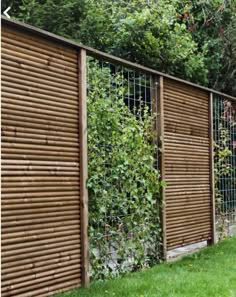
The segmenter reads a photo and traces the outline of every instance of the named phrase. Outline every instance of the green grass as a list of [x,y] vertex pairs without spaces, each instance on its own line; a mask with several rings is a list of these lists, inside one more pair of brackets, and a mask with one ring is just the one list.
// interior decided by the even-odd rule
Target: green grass
[[226,240],[216,245],[203,250],[190,256],[187,256],[177,261],[171,263],[158,265],[153,268],[134,273],[112,280],[101,282],[97,282],[90,285],[89,289],[79,289],[71,291],[67,293],[55,295],[58,297],[114,297],[120,296],[125,297],[190,297],[236,297],[236,237]]

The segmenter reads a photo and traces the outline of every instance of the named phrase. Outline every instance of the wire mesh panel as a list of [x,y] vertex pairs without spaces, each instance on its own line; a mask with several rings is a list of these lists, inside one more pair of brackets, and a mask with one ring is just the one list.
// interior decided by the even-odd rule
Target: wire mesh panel
[[153,122],[157,118],[152,112],[152,83],[150,75],[106,62],[89,58],[87,62],[88,69],[88,135],[89,177],[88,181],[89,197],[89,226],[91,273],[93,278],[98,278],[117,275],[122,272],[131,271],[156,263],[159,258],[159,249],[160,233],[158,209],[157,204],[159,189],[159,174],[154,166],[157,154],[157,148],[154,144]]
[[230,228],[236,223],[236,103],[223,97],[214,96],[214,124],[213,128],[214,130],[215,152],[215,177],[216,199],[217,223],[217,227],[220,237],[224,236],[226,232],[230,232],[234,229]]

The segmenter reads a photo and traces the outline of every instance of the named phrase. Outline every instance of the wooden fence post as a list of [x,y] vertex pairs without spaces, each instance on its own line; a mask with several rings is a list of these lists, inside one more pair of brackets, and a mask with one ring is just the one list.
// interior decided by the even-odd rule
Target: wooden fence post
[[[161,176],[161,180],[165,181],[165,161],[164,156],[165,158],[164,151],[164,108],[163,85],[163,78],[162,76],[156,77],[158,76],[153,76],[153,81],[152,85],[153,95],[154,105],[153,103],[154,108],[154,112],[157,112],[158,117],[157,118],[157,127],[156,127],[158,138],[158,147],[160,150],[158,154],[158,165],[160,172]],[[161,256],[163,260],[167,260],[167,252],[166,229],[166,223],[165,200],[165,190],[163,187],[161,190],[161,196],[162,202],[160,206],[160,214],[162,234],[162,243]]]
[[86,50],[80,49],[78,52],[78,78],[79,100],[79,135],[80,147],[79,145],[80,153],[80,206],[81,228],[81,253],[82,257],[81,261],[82,265],[82,286],[87,287],[89,283],[89,262],[88,239],[88,193],[86,185],[88,174],[88,167],[87,144],[87,113],[86,94],[87,90],[86,75]]
[[213,94],[211,91],[209,94],[209,134],[210,144],[209,142],[210,148],[210,176],[211,196],[211,240],[208,241],[208,245],[217,243],[216,242],[216,234],[215,215],[215,191],[214,172],[214,144],[213,125]]

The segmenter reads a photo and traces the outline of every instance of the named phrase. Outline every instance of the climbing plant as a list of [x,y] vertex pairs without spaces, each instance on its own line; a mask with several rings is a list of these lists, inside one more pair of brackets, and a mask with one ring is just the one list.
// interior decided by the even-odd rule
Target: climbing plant
[[88,138],[89,176],[87,184],[89,192],[89,230],[91,275],[93,279],[100,279],[117,275],[129,271],[133,271],[154,264],[159,260],[160,232],[159,211],[157,205],[160,199],[159,194],[162,184],[159,180],[160,176],[154,165],[157,148],[154,143],[153,122],[155,115],[150,115],[150,110],[142,104],[136,109],[131,110],[125,105],[124,97],[127,91],[124,80],[121,74],[112,74],[109,68],[103,67],[89,59],[88,68]]
[[235,174],[236,174],[234,146],[235,140],[235,109],[231,101],[221,98],[215,97],[214,104],[214,134],[215,142],[214,146],[215,182],[215,195],[217,220],[218,224],[217,227],[220,240],[227,235],[227,226],[230,222],[228,221],[233,218],[229,215],[234,213],[236,205]]

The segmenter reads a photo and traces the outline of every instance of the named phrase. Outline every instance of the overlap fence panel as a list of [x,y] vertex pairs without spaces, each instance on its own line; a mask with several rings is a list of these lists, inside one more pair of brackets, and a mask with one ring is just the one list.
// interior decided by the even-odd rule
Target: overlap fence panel
[[47,296],[60,289],[66,289],[81,285],[80,188],[79,106],[78,91],[78,59],[76,50],[10,27],[4,26],[2,30],[2,292],[2,296]]
[[167,184],[165,191],[166,238],[168,250],[200,241],[211,240],[211,196],[210,173],[209,126],[209,93],[168,79],[164,79],[164,154],[165,174],[164,178]]

